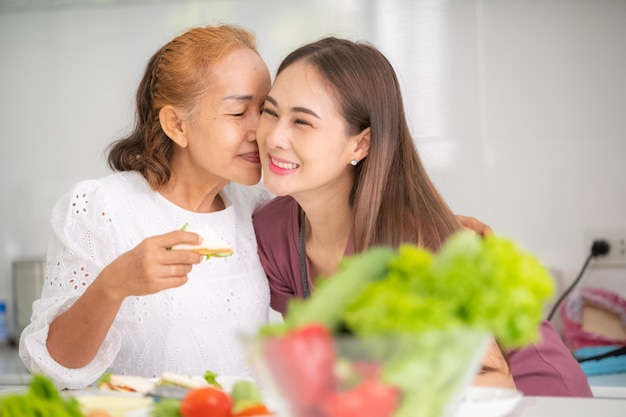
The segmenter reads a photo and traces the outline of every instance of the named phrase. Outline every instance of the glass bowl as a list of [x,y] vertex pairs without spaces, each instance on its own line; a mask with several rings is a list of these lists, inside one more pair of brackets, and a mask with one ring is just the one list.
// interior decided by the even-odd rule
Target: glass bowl
[[249,362],[268,405],[280,417],[446,417],[454,415],[465,387],[469,385],[479,370],[491,338],[489,334],[463,329],[429,332],[418,335],[397,335],[385,337],[358,337],[350,335],[332,335],[322,326],[313,325],[292,331],[285,336],[264,338],[247,336],[242,338]]

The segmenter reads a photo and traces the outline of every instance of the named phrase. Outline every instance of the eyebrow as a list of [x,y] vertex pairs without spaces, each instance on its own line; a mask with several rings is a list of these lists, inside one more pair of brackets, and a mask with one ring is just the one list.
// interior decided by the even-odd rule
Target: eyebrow
[[233,95],[222,98],[222,101],[234,100],[235,101],[249,101],[253,99],[254,98],[250,95]]
[[[303,107],[292,107],[291,110],[293,112],[298,112],[305,113],[317,118],[317,119],[321,119],[315,112],[307,108]],[[276,100],[270,96],[269,95],[265,97],[265,100],[270,102],[270,103],[275,106],[279,106]]]

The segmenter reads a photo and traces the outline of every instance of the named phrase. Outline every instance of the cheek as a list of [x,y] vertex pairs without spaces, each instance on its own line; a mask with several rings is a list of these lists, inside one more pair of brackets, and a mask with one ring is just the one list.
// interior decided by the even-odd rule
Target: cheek
[[261,117],[257,126],[256,133],[256,138],[260,146],[262,142],[264,145],[266,142],[267,137],[271,129],[271,123],[263,117]]

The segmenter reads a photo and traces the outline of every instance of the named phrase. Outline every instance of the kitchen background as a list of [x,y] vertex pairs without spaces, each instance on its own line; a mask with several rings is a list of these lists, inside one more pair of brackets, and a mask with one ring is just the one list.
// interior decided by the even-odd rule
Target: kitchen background
[[[163,44],[189,27],[226,21],[255,30],[261,52],[273,73],[283,55],[301,44],[329,34],[371,41],[389,57],[399,74],[415,140],[429,172],[455,212],[475,216],[492,226],[497,233],[513,238],[551,268],[561,289],[574,280],[590,252],[590,238],[608,230],[617,239],[626,237],[626,0],[300,0],[215,0],[209,1],[83,0],[0,0],[0,192],[0,299],[7,303],[10,334],[15,336],[12,267],[14,261],[43,258],[47,245],[50,211],[56,200],[78,180],[107,175],[104,148],[132,126],[134,92],[148,58]],[[581,284],[610,288],[626,297],[626,261],[606,266],[594,259]]]

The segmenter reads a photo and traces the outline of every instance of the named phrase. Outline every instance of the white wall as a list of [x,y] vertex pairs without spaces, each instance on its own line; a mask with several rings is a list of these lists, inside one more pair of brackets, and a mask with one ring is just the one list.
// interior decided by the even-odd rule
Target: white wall
[[[43,255],[47,244],[49,213],[56,199],[76,181],[106,174],[104,147],[131,127],[134,90],[149,56],[162,44],[191,26],[228,22],[254,29],[271,72],[287,52],[305,42],[329,34],[370,40],[383,50],[398,69],[416,142],[433,178],[456,212],[477,216],[501,233],[512,237],[557,271],[560,286],[574,279],[589,250],[584,233],[595,227],[626,229],[626,3],[622,0],[448,0],[325,1],[251,0],[177,2],[119,1],[106,6],[101,0],[72,6],[21,9],[3,8],[0,2],[0,123],[3,136],[0,151],[0,298],[11,302],[11,263],[13,259]],[[591,268],[582,284],[605,286],[626,294],[626,269]]]

